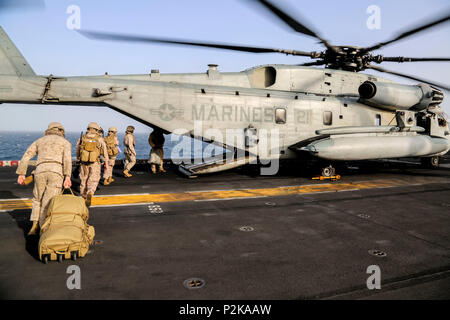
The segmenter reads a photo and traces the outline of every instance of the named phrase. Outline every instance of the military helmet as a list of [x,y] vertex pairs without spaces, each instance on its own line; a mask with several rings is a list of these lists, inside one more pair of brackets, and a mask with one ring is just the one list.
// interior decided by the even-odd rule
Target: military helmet
[[61,123],[57,122],[53,122],[48,125],[48,129],[52,129],[55,128],[59,129],[64,130],[64,128]]
[[117,132],[117,128],[113,126],[109,128],[108,131],[111,132],[116,133]]
[[95,122],[90,122],[87,128],[88,129],[96,129],[98,131],[101,129],[99,125]]
[[130,132],[133,133],[135,129],[134,126],[128,126],[126,130],[126,132]]

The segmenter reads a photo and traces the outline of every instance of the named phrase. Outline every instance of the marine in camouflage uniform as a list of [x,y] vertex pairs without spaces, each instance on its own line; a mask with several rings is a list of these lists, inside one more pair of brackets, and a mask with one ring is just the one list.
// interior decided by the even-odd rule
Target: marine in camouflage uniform
[[16,172],[19,175],[17,183],[24,186],[25,180],[25,176],[27,171],[28,163],[36,154],[37,156],[36,168],[34,172],[34,186],[32,204],[32,211],[30,219],[34,223],[28,235],[33,235],[37,234],[38,229],[44,222],[47,215],[48,204],[53,197],[60,194],[63,186],[66,188],[71,188],[72,159],[71,158],[71,143],[64,138],[64,127],[59,123],[53,122],[48,127],[43,137],[33,142],[26,151],[20,162]]
[[148,141],[150,145],[152,148],[151,150],[149,162],[151,166],[151,170],[155,175],[156,171],[156,166],[158,166],[160,172],[166,172],[164,168],[163,167],[163,148],[165,140],[164,136],[161,130],[155,129],[149,136]]
[[135,137],[133,133],[135,128],[132,126],[128,126],[125,133],[124,141],[125,151],[124,149],[125,160],[125,164],[123,173],[125,177],[130,177],[132,176],[129,172],[131,169],[136,163],[135,139]]
[[[97,123],[93,122],[88,125],[86,134],[82,138],[78,139],[76,146],[76,155],[80,163],[80,193],[82,197],[86,199],[86,204],[89,208],[92,198],[96,190],[101,176],[101,168],[100,157],[102,154],[105,162],[105,170],[109,170],[109,164],[108,166],[109,159],[108,154],[104,140],[99,135],[100,126]],[[92,147],[91,151],[88,150],[88,146]]]
[[[100,164],[100,176],[101,178],[102,174],[103,165],[105,165],[105,161],[103,151],[103,149],[101,149],[100,152],[101,157]],[[98,131],[98,136],[102,138],[104,138],[104,131],[102,127],[100,127],[100,129]],[[104,170],[103,171],[104,173]]]
[[114,181],[112,177],[113,169],[115,164],[116,158],[119,152],[118,149],[119,143],[116,133],[117,135],[117,128],[115,127],[110,127],[108,131],[108,135],[105,139],[105,141],[107,148],[109,160],[109,163],[108,170],[105,169],[104,174],[104,180],[103,184],[108,185]]

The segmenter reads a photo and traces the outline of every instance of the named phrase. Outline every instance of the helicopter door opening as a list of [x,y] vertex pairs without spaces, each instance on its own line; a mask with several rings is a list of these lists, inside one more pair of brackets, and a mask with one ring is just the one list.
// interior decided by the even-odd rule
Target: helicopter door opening
[[286,122],[286,109],[284,108],[276,108],[275,111],[275,123],[278,124],[285,124]]

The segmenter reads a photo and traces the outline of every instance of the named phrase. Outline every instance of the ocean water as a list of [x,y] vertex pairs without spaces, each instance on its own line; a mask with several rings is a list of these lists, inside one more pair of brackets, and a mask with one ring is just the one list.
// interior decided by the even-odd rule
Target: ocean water
[[[213,154],[221,154],[225,151],[219,147],[210,148],[207,143],[196,141],[194,144],[194,139],[187,137],[182,137],[175,135],[165,135],[164,158],[181,159],[209,157],[212,149]],[[42,132],[0,132],[0,160],[20,160],[28,147],[36,140],[43,136]],[[148,137],[149,133],[135,133],[136,141],[136,151],[138,159],[148,159],[151,148],[148,142]],[[75,148],[76,142],[79,138],[81,132],[68,132],[65,137],[72,145],[72,154],[74,160],[75,158]],[[124,147],[123,143],[124,133],[118,133],[118,137],[120,145],[119,148],[123,151],[118,155],[117,159],[124,159],[123,153]]]

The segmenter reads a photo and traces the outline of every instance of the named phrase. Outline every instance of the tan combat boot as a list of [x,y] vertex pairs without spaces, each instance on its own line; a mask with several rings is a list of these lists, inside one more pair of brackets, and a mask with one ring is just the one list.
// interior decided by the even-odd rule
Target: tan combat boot
[[85,201],[87,207],[89,208],[91,205],[92,199],[92,195],[93,197],[92,193],[88,193]]
[[103,186],[104,184],[105,186],[110,184],[109,179],[110,178],[105,178],[103,182]]
[[28,235],[28,236],[37,235],[38,233],[39,225],[38,221],[33,221],[32,227],[29,232]]
[[160,166],[159,171],[164,173],[167,171],[162,167],[164,166]]
[[124,170],[123,172],[124,176],[128,178],[133,176],[129,173],[129,171],[128,170]]
[[109,183],[111,183],[115,181],[111,176],[109,179]]

